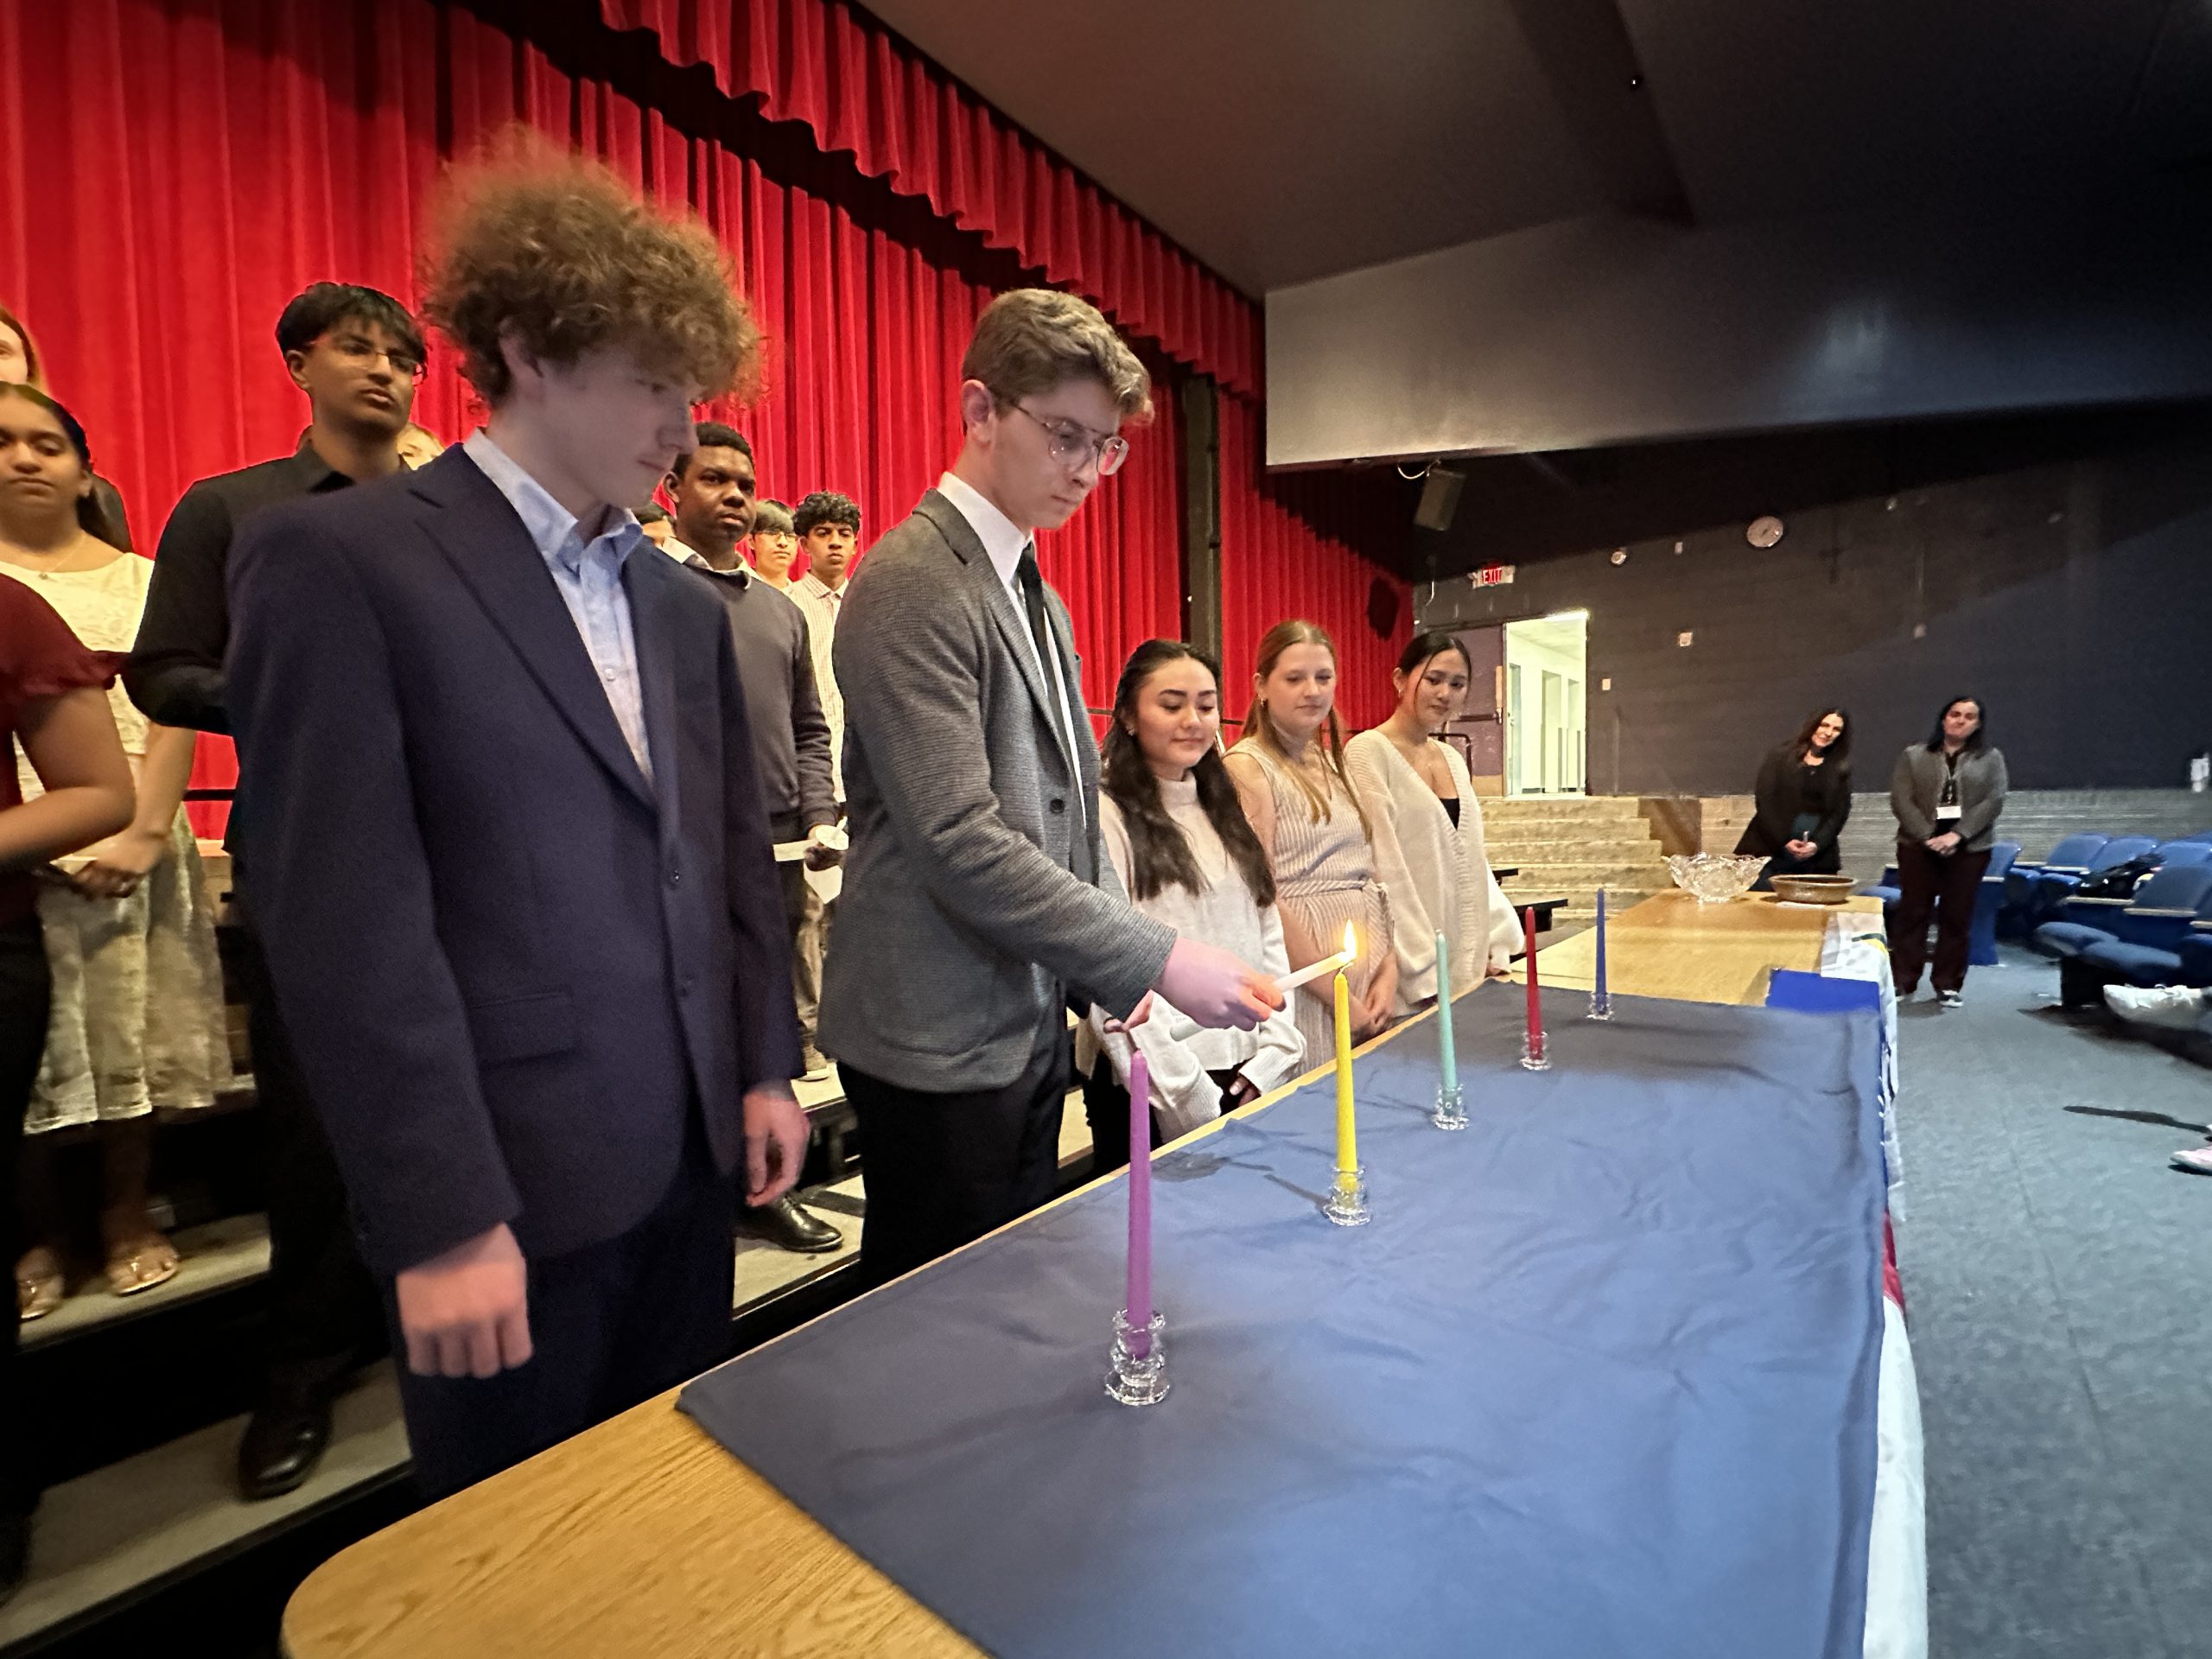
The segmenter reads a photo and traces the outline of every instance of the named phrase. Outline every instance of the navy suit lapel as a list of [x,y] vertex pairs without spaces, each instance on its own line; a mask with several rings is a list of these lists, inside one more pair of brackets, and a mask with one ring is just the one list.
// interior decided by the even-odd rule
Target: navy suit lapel
[[539,551],[506,499],[458,445],[414,476],[414,493],[445,509],[426,521],[431,536],[578,737],[610,772],[647,808],[657,807],[653,791],[632,754],[575,625]]
[[679,696],[675,668],[684,658],[681,608],[674,602],[679,582],[694,581],[648,542],[641,542],[625,563],[623,581],[630,602],[648,745],[654,762],[654,780],[666,836],[672,837],[680,821],[679,792],[681,787]]

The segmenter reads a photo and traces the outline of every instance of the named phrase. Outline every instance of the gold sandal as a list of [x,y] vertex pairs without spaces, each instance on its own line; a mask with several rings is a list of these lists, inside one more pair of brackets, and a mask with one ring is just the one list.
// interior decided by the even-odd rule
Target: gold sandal
[[54,1313],[66,1298],[66,1277],[57,1261],[50,1272],[25,1274],[19,1262],[16,1281],[18,1293],[19,1322],[29,1323]]
[[156,1287],[175,1277],[181,1268],[181,1258],[168,1240],[158,1233],[110,1249],[105,1268],[111,1293],[118,1296],[133,1295]]

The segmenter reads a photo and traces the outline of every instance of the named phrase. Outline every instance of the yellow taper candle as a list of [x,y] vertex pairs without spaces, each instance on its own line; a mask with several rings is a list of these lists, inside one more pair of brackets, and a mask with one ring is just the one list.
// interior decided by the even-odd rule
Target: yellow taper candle
[[[1339,1189],[1349,1193],[1356,1185],[1358,1164],[1351,1064],[1349,967],[1338,972],[1334,979],[1337,1107],[1337,1180]],[[1349,924],[1345,931],[1344,953],[1350,961],[1357,961],[1356,938]]]

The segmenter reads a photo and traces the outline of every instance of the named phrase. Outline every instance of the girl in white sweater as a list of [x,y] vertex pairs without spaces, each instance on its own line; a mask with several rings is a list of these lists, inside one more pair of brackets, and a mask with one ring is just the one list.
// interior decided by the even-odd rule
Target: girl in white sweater
[[[1271,871],[1221,759],[1218,676],[1211,661],[1186,644],[1155,639],[1139,646],[1122,671],[1104,745],[1100,815],[1103,840],[1126,889],[1139,909],[1190,937],[1231,951],[1265,972],[1282,976],[1288,967]],[[1148,1019],[1127,1033],[1096,1023],[1104,1052],[1093,1067],[1084,1093],[1099,1172],[1128,1162],[1129,1103],[1126,1086],[1132,1042],[1146,1054],[1150,1070],[1154,1143],[1162,1144],[1289,1081],[1304,1069],[1304,1047],[1292,1012],[1280,1009],[1253,1032],[1206,1029],[1156,995]]]
[[1463,709],[1470,679],[1470,659],[1450,633],[1433,630],[1411,640],[1392,676],[1399,705],[1384,725],[1351,739],[1344,749],[1345,771],[1370,811],[1388,820],[1392,834],[1376,838],[1381,874],[1389,897],[1398,964],[1396,1014],[1402,1018],[1433,1001],[1436,995],[1436,940],[1443,935],[1455,994],[1506,972],[1522,933],[1487,860],[1481,809],[1459,750],[1436,737]]

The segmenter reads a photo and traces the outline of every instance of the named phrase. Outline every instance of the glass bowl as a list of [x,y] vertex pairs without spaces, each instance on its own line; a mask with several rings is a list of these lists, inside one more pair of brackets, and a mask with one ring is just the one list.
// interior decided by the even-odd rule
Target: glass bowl
[[1700,853],[1668,856],[1665,861],[1675,884],[1703,903],[1719,903],[1732,900],[1751,888],[1769,861],[1767,856]]

